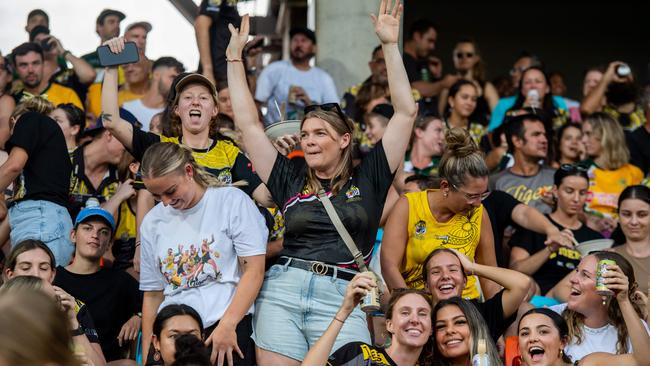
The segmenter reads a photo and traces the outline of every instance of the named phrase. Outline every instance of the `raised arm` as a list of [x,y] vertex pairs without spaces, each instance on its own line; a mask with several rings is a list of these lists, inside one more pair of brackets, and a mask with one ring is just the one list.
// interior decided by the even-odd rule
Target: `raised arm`
[[[484,207],[481,222],[481,231],[478,246],[476,250],[475,259],[476,262],[487,266],[497,267],[493,231],[487,210]],[[482,291],[486,299],[493,297],[500,289],[497,283],[493,282],[489,277],[479,277]]]
[[[128,149],[132,150],[133,130],[133,126],[129,123],[121,119],[119,115],[118,92],[118,71],[117,66],[105,68],[104,78],[101,97],[102,103],[102,111],[101,115],[103,126],[107,129]],[[105,42],[104,45],[108,45],[111,51],[116,54],[124,51],[124,46],[125,42],[123,37],[117,37]]]
[[72,64],[74,73],[76,74],[79,80],[83,84],[89,84],[94,81],[96,76],[96,72],[92,66],[86,61],[74,55],[70,51],[66,51],[61,44],[60,40],[53,36],[50,36],[48,42],[50,45],[55,47],[59,56],[64,58],[64,59]]
[[530,277],[516,271],[499,267],[480,264],[473,262],[463,254],[456,251],[458,257],[463,265],[467,274],[474,274],[482,278],[488,279],[499,285],[504,287],[504,291],[502,297],[502,302],[504,317],[505,319],[516,312],[520,304],[524,301],[531,283]]
[[378,16],[371,15],[372,20],[377,36],[381,42],[386,64],[391,100],[395,111],[387,126],[383,139],[383,145],[390,169],[394,172],[402,162],[404,154],[407,148],[417,111],[416,105],[412,95],[411,89],[398,46],[400,20],[403,7],[399,0],[382,0],[381,2]]
[[585,96],[580,106],[581,112],[587,115],[600,111],[601,111],[604,104],[605,94],[610,83],[615,82],[625,82],[629,76],[624,78],[617,76],[615,71],[617,67],[624,63],[619,61],[614,61],[609,64],[608,67],[601,80],[595,88]]
[[276,149],[266,135],[262,126],[259,122],[257,108],[249,88],[242,59],[242,51],[247,41],[249,30],[249,15],[243,15],[241,23],[241,29],[236,29],[233,25],[229,24],[231,35],[230,42],[226,51],[228,84],[230,93],[235,125],[242,132],[242,139],[254,167],[261,180],[266,184],[278,154]]
[[347,288],[343,303],[323,335],[319,339],[309,351],[300,365],[307,366],[322,366],[327,364],[328,358],[337,337],[343,326],[345,321],[362,299],[370,288],[378,286],[372,276],[366,273],[358,273],[350,282]]

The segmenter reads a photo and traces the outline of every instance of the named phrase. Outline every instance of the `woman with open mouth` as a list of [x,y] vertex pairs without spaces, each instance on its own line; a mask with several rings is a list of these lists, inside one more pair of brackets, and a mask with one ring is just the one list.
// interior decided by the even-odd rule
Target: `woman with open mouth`
[[422,291],[412,289],[393,292],[388,304],[386,315],[386,328],[391,338],[390,346],[386,348],[377,347],[361,342],[351,342],[344,345],[329,356],[336,338],[347,318],[372,287],[377,287],[377,283],[373,277],[365,272],[355,276],[348,286],[342,305],[325,332],[310,350],[302,363],[303,366],[337,366],[365,364],[372,365],[384,365],[415,366],[425,346],[431,337],[432,333],[431,304],[429,297]]
[[[274,365],[300,365],[308,351],[326,330],[341,304],[348,284],[359,271],[361,259],[369,263],[385,199],[395,173],[403,159],[417,111],[398,45],[402,6],[399,1],[382,0],[378,15],[371,17],[378,40],[382,43],[394,111],[383,137],[356,167],[352,163],[352,148],[353,122],[345,116],[337,103],[307,106],[300,127],[300,145],[305,157],[305,164],[299,164],[279,154],[258,122],[258,112],[248,86],[241,54],[247,41],[249,26],[248,16],[243,16],[240,30],[230,27],[231,39],[226,52],[228,64],[228,80],[235,123],[242,132],[242,140],[259,176],[267,185],[277,205],[282,209],[285,219],[284,246],[276,263],[267,270],[256,304],[254,322],[254,338],[257,348],[257,364],[261,366]],[[343,326],[333,348],[355,341],[371,342],[365,314],[356,306]],[[355,259],[339,234],[324,206],[326,196],[361,253]]]
[[[594,352],[579,360],[572,360],[570,356],[565,353],[565,348],[568,344],[570,339],[568,325],[562,316],[547,308],[532,308],[521,317],[518,327],[518,345],[521,361],[528,366],[567,366],[571,365],[580,366],[637,366],[650,364],[647,358],[650,351],[636,352],[632,354],[614,355],[604,352]],[[640,338],[638,342],[644,342]]]
[[437,302],[433,312],[434,330],[434,338],[433,353],[430,361],[432,366],[468,366],[472,364],[472,358],[479,353],[479,343],[485,342],[485,348],[484,353],[489,361],[488,365],[493,366],[503,365],[486,324],[476,307],[467,300],[455,297]]
[[[631,264],[617,252],[598,251],[583,258],[575,271],[570,276],[570,294],[567,303],[551,306],[550,309],[562,315],[569,327],[570,338],[564,351],[573,360],[579,360],[589,354],[596,352],[606,352],[612,354],[621,354],[650,351],[650,339],[646,322],[642,320],[642,311],[634,301],[637,286]],[[613,296],[604,296],[596,292],[596,281],[598,262],[605,259],[612,260],[617,264],[606,266],[606,271],[603,275],[607,288],[613,291]],[[650,354],[644,359],[650,362]]]
[[[488,170],[483,156],[467,129],[455,127],[446,131],[445,136],[447,147],[440,164],[439,175],[441,179],[440,189],[409,193],[399,199],[388,218],[381,248],[381,261],[382,273],[389,289],[406,288],[424,289],[424,282],[422,276],[422,266],[426,257],[434,250],[441,247],[455,249],[478,263],[497,266],[491,223],[482,202],[490,193],[488,189]],[[474,299],[479,297],[476,276],[469,276],[462,297]],[[500,289],[492,282],[481,279],[481,288],[486,298],[492,297]]]

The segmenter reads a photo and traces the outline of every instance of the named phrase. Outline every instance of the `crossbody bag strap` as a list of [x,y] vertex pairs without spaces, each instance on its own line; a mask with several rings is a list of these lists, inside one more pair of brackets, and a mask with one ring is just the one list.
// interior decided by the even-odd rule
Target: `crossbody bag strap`
[[337,231],[353,256],[355,262],[359,268],[360,271],[365,272],[368,270],[363,258],[363,254],[359,250],[346,228],[345,228],[329,198],[323,189],[318,192],[318,196],[324,207],[330,219],[334,225]]

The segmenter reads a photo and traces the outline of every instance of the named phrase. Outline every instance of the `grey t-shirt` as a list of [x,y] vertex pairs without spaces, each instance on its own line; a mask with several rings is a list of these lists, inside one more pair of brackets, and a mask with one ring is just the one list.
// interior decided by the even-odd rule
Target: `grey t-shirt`
[[552,189],[553,185],[553,177],[555,170],[548,167],[542,167],[536,176],[522,176],[512,173],[510,168],[505,170],[490,177],[490,190],[496,190],[503,191],[511,195],[519,201],[537,209],[543,213],[550,213],[553,208],[541,200],[543,193]]

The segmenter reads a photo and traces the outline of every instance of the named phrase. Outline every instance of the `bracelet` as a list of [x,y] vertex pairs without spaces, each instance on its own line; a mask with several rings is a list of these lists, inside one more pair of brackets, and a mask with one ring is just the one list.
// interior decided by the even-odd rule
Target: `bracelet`
[[344,321],[339,319],[338,319],[335,315],[333,319],[340,322],[340,323],[344,324]]
[[136,241],[134,248],[135,247],[136,248],[141,245],[141,241],[140,240]]
[[230,59],[226,58],[226,61],[229,62],[242,62],[242,59]]
[[80,325],[75,329],[70,330],[72,338],[73,337],[76,336],[80,336],[85,334],[85,332],[84,328]]

